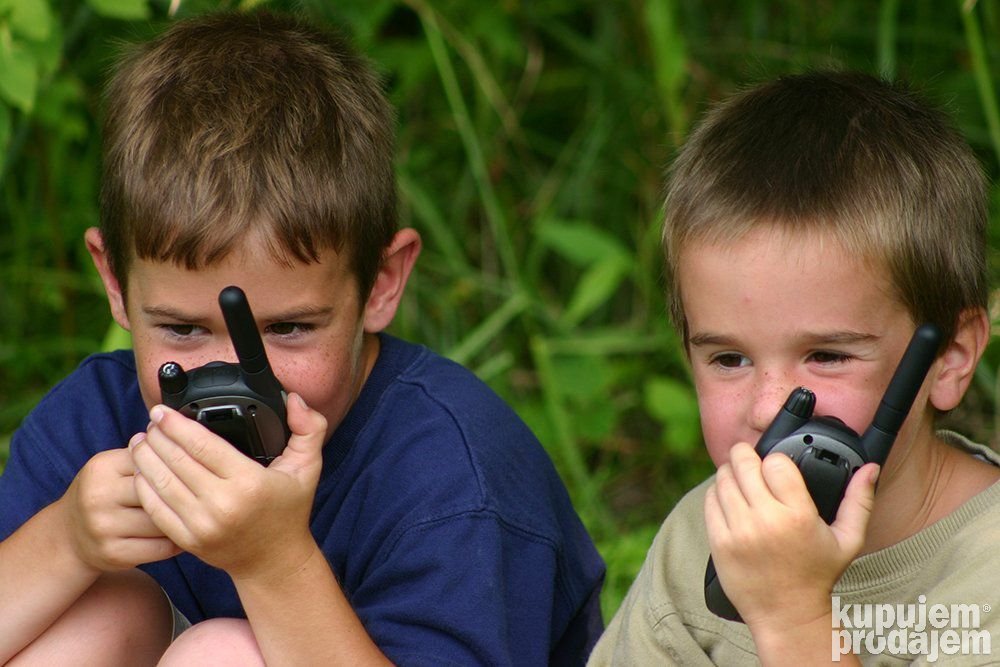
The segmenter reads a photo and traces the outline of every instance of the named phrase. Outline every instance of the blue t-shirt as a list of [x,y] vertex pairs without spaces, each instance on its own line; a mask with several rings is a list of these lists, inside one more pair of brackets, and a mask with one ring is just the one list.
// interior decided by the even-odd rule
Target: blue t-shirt
[[[359,397],[324,448],[323,468],[313,507],[311,529],[351,603],[375,642],[391,660],[405,664],[507,665],[582,664],[603,628],[598,599],[605,566],[571,505],[565,489],[540,443],[510,408],[469,371],[421,347],[382,334],[380,355]],[[146,428],[149,416],[140,396],[132,352],[92,355],[43,399],[13,436],[9,461],[0,480],[0,538],[5,538],[38,511],[62,495],[82,465],[98,451],[124,446],[133,434]],[[206,618],[245,616],[229,576],[186,553],[174,558],[141,566],[157,580],[178,608],[194,623]]]

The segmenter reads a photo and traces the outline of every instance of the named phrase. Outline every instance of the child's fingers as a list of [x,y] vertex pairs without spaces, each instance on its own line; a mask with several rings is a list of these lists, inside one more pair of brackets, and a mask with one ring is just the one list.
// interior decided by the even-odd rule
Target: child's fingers
[[242,469],[253,462],[241,455],[228,443],[197,422],[163,405],[155,405],[150,412],[153,425],[147,433],[147,439],[163,462],[190,488],[197,489],[217,478],[225,479],[246,472]]
[[859,469],[849,483],[834,522],[831,526],[841,546],[845,551],[856,554],[862,548],[867,527],[874,504],[875,486],[880,470],[878,465],[870,463]]
[[142,437],[136,437],[129,443],[137,476],[142,477],[150,489],[171,506],[181,506],[193,502],[197,495],[197,485],[199,478],[206,477],[210,474],[203,468],[195,470],[200,465],[188,455],[181,446],[172,441],[154,427]]
[[809,493],[802,475],[794,461],[785,454],[777,452],[767,455],[761,465],[761,473],[770,493],[779,502],[786,506],[793,507],[807,501],[813,506]]
[[[135,489],[142,506],[164,532],[175,536],[182,517],[190,517],[201,508],[205,498],[209,498],[220,481],[220,476],[202,462],[214,462],[218,456],[217,449],[224,454],[235,454],[236,462],[227,467],[215,463],[218,472],[228,471],[231,476],[232,465],[239,465],[244,459],[206,429],[176,412],[156,405],[151,412],[153,424],[147,433],[135,435],[129,444],[136,471]],[[258,465],[246,459],[249,465]]]
[[707,533],[711,545],[714,536],[721,531],[727,529],[724,515],[717,496],[716,486],[713,482],[709,487],[706,492],[704,503],[704,515]]
[[88,463],[83,473],[86,489],[82,495],[87,504],[92,507],[108,500],[115,505],[125,508],[139,508],[140,504],[134,490],[133,479],[135,472],[135,466],[129,451],[125,449],[112,449],[95,455]]
[[305,467],[317,463],[321,460],[321,451],[326,439],[327,421],[323,415],[309,407],[298,393],[290,393],[286,404],[288,424],[292,434],[286,447],[279,458],[270,467],[288,471]]
[[725,463],[718,468],[714,485],[715,493],[715,498],[718,504],[720,514],[726,526],[731,530],[745,526],[752,511],[748,504],[730,463]]
[[325,436],[327,421],[323,415],[309,407],[300,395],[294,392],[288,395],[287,408],[287,416],[289,427],[293,434],[293,437],[306,438],[313,447],[318,439],[321,443]]
[[730,465],[745,502],[752,508],[760,509],[773,501],[772,493],[766,484],[762,475],[762,463],[760,457],[752,446],[747,443],[737,443],[730,451]]
[[122,535],[131,538],[162,538],[164,535],[163,531],[155,525],[148,513],[143,508],[130,508],[123,511],[116,516],[118,523],[116,530]]
[[[181,483],[167,471],[158,474],[156,484],[152,483],[146,475],[140,472],[134,476],[134,488],[144,511],[155,526],[164,534],[179,542],[179,537],[188,533],[176,507],[190,507],[195,501],[196,497],[188,490],[183,491],[183,497],[179,497]],[[173,479],[172,488],[168,491],[163,491],[167,479]],[[139,453],[140,458],[146,454]],[[143,443],[141,447],[149,447]]]

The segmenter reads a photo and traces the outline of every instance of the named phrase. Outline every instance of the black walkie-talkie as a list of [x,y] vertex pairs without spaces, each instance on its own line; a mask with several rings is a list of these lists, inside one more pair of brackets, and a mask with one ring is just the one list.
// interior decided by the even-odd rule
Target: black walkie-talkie
[[239,287],[229,286],[219,294],[219,303],[239,364],[213,361],[197,368],[186,371],[176,362],[167,362],[159,368],[158,378],[164,404],[199,422],[228,441],[246,455],[266,465],[283,451],[290,436],[286,415],[284,390],[271,369],[256,323],[244,292]]
[[[813,417],[816,396],[803,386],[793,390],[775,418],[759,439],[755,449],[762,458],[772,452],[784,452],[797,464],[820,516],[829,524],[833,522],[850,478],[864,464],[872,462],[883,465],[941,344],[941,331],[933,324],[924,324],[916,330],[891,380],[869,427],[861,437],[837,418],[828,416]],[[726,620],[743,621],[726,595],[719,582],[712,558],[709,557],[705,578],[705,598],[708,609]]]

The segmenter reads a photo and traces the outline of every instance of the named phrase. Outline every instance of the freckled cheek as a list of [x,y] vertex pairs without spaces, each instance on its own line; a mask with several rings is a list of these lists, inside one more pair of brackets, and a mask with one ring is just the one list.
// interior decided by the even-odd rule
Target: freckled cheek
[[351,401],[353,388],[353,374],[346,359],[335,358],[331,355],[320,359],[297,360],[275,367],[275,372],[287,392],[295,392],[302,396],[308,405],[323,414],[332,425],[339,423]]
[[229,360],[207,355],[180,355],[160,350],[155,346],[149,347],[139,344],[134,345],[140,388],[145,404],[149,407],[162,401],[158,377],[159,369],[165,362],[172,361],[178,363],[186,372],[202,366],[211,361],[227,361]]
[[817,402],[815,414],[836,417],[857,433],[863,433],[870,424],[879,402],[879,397],[865,394],[851,397],[839,396],[831,396],[827,393],[828,398],[824,399],[822,394],[817,393]]
[[703,436],[706,449],[714,464],[718,466],[727,461],[729,457],[728,453],[730,448],[736,443],[735,429],[731,427],[730,421],[731,417],[724,409],[720,410],[714,402],[706,401],[700,404],[700,416]]
[[731,448],[731,445],[724,445],[719,442],[707,444],[706,448],[711,460],[716,468],[729,461],[729,452]]
[[[158,378],[159,367],[169,359],[160,360],[158,356],[136,352],[137,373],[139,380],[141,393],[146,406],[150,407],[162,401]],[[182,363],[182,367],[189,368]]]
[[730,448],[738,442],[745,441],[755,446],[759,434],[750,428],[753,405],[743,390],[730,387],[721,388],[709,383],[696,383],[701,424],[705,447],[712,461],[717,466],[728,461]]

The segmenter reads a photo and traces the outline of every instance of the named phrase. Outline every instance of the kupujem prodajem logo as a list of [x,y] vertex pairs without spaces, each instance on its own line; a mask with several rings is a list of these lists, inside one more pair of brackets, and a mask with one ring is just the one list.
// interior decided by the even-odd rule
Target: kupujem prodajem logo
[[832,596],[833,629],[832,634],[832,660],[837,663],[843,655],[864,653],[872,655],[884,654],[913,659],[921,657],[931,664],[941,656],[970,655],[991,655],[991,634],[981,629],[982,615],[991,612],[990,604],[927,604],[926,595],[919,595],[916,603],[900,604],[866,603],[842,603],[840,596]]

